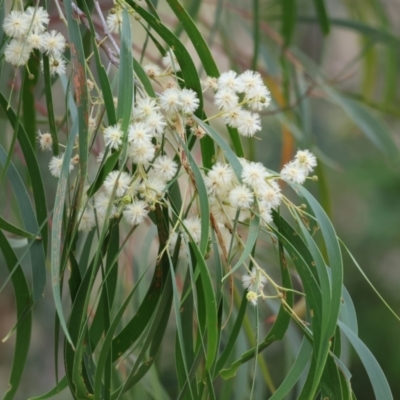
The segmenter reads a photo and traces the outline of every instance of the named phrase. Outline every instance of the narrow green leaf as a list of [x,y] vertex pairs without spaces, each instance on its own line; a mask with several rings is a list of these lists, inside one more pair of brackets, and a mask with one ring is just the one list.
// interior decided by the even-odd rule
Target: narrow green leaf
[[47,219],[47,210],[45,192],[40,170],[36,156],[27,134],[25,130],[21,124],[19,124],[17,116],[12,108],[13,107],[8,107],[8,103],[6,98],[0,91],[0,105],[7,116],[14,130],[18,130],[18,139],[27,165],[27,169],[32,186],[33,195],[35,203],[36,216],[39,225],[42,226],[41,231],[41,236],[45,253],[47,249],[48,233],[48,228],[46,223]]
[[283,400],[290,392],[293,387],[294,387],[301,377],[310,359],[312,352],[312,346],[309,341],[304,338],[295,361],[294,363],[281,384],[269,399],[270,400]]
[[34,239],[36,238],[35,234],[26,231],[10,223],[4,219],[0,216],[0,229],[2,229],[9,232],[19,236],[25,237],[30,239]]
[[[188,366],[189,365],[188,359],[193,351],[193,349],[189,349],[189,353],[190,354],[186,355],[186,347],[188,343],[186,341],[188,336],[184,336],[183,329],[183,322],[181,316],[181,305],[179,299],[179,294],[178,289],[176,283],[176,277],[174,272],[173,263],[169,254],[168,255],[170,266],[171,280],[173,292],[173,301],[175,313],[177,336],[177,344],[179,348],[182,359],[182,362],[185,376],[180,378],[188,382],[189,391],[192,399],[194,398],[192,385],[191,380],[189,376],[189,370]],[[189,335],[193,335],[190,329],[188,333]],[[187,303],[188,299],[192,297],[189,296],[186,300]],[[191,329],[191,323],[189,319]]]
[[[3,400],[9,400],[13,399],[20,383],[24,368],[27,359],[30,342],[32,320],[31,307],[32,301],[30,292],[23,270],[19,264],[14,273],[12,273],[12,282],[15,296],[17,320],[19,322],[16,327],[16,334],[14,356],[9,381],[9,388],[4,394]],[[18,260],[15,254],[2,231],[0,229],[0,248],[4,256],[8,268],[11,274],[15,264],[18,264]]]
[[138,63],[134,57],[133,62],[133,67],[136,75],[143,85],[146,91],[149,96],[155,98],[156,96],[154,89],[146,73],[142,67],[141,64]]
[[87,195],[91,197],[95,195],[96,193],[101,187],[109,173],[114,170],[120,156],[120,151],[115,151],[106,159],[104,163],[101,167],[94,181],[87,191]]
[[296,0],[286,0],[281,2],[282,17],[281,33],[284,39],[285,47],[289,46],[292,40],[295,31],[297,19],[297,4]]
[[86,63],[81,34],[80,28],[77,19],[73,17],[72,4],[72,0],[65,0],[64,3],[68,24],[68,30],[70,41],[70,48],[73,67],[73,80],[74,84],[76,105],[78,110],[79,138],[79,161],[81,178],[80,179],[79,186],[78,201],[81,197],[83,191],[84,181],[86,179],[88,152],[88,130],[89,106],[89,99],[87,85],[87,79],[85,69],[85,63]]
[[[156,266],[150,286],[136,314],[113,340],[112,355],[113,361],[119,358],[139,337],[149,323],[158,303],[158,301],[163,292],[164,287],[166,283],[169,269],[169,264],[165,254],[156,262]],[[157,221],[158,235],[160,242],[159,253],[164,250],[169,236],[168,229],[160,206],[156,205],[155,213]]]
[[[7,175],[13,189],[22,217],[25,229],[26,230],[32,232],[39,232],[39,228],[31,202],[27,191],[13,163],[10,163],[7,171]],[[31,262],[33,285],[32,294],[33,292],[33,301],[35,302],[41,298],[43,294],[46,282],[46,277],[45,256],[42,242],[35,239],[29,250],[30,254]],[[7,160],[7,154],[0,144],[0,163],[4,166]]]
[[105,68],[101,61],[100,54],[96,41],[95,34],[95,30],[92,19],[86,2],[83,2],[90,27],[93,44],[93,50],[95,58],[97,73],[98,71],[100,85],[104,101],[107,114],[108,124],[111,125],[115,125],[117,122],[113,98],[111,87],[107,73]]
[[325,5],[324,0],[314,0],[314,6],[316,10],[317,15],[321,29],[324,35],[328,35],[330,31],[330,21],[329,21]]
[[238,158],[229,146],[219,134],[209,125],[205,123],[201,120],[195,117],[194,118],[205,131],[217,144],[221,149],[229,162],[235,173],[240,183],[241,179],[242,166]]
[[234,325],[232,329],[227,343],[220,357],[217,362],[214,372],[214,377],[221,371],[233,349],[234,345],[242,327],[242,325],[246,310],[248,302],[246,298],[246,290],[243,295],[241,303],[237,317]]
[[36,112],[35,97],[34,90],[39,78],[40,65],[39,61],[40,57],[40,54],[38,50],[34,50],[34,56],[29,58],[28,62],[28,66],[29,70],[27,69],[24,70],[24,76],[22,90],[22,99],[23,121],[24,126],[26,130],[32,146],[35,148],[36,134]]
[[[197,263],[197,267],[199,268],[203,292],[206,302],[205,306],[206,308],[207,330],[207,350],[205,368],[210,371],[217,353],[218,347],[218,319],[216,301],[209,271],[200,249],[195,242],[191,239],[191,245],[195,255]],[[183,224],[182,226],[190,238],[190,232],[186,230],[185,226]]]
[[108,330],[104,339],[100,353],[97,362],[97,366],[95,375],[94,392],[94,400],[102,400],[102,379],[105,366],[107,359],[112,343],[113,336],[115,332],[119,325],[125,311],[129,304],[132,297],[136,291],[147,271],[145,270],[119,309],[110,326]]
[[251,218],[248,234],[247,240],[244,248],[242,251],[240,256],[238,260],[228,273],[223,277],[222,282],[241,266],[251,253],[257,241],[259,233],[260,225],[260,217],[257,215],[253,215],[252,220]]
[[[237,360],[232,363],[230,367],[220,371],[220,374],[223,379],[229,379],[236,375],[238,368],[262,351],[275,341],[282,340],[289,326],[290,320],[290,315],[282,304],[273,326],[262,342],[258,346],[247,351]],[[292,286],[290,274],[287,265],[283,248],[284,245],[293,249],[292,244],[287,243],[286,237],[290,235],[295,244],[303,243],[293,236],[293,232],[287,223],[278,213],[274,213],[274,219],[278,229],[273,231],[278,235],[279,245],[279,250],[282,285],[290,290]],[[306,292],[307,294],[309,286],[313,290],[313,285],[308,282],[309,277],[304,273],[305,262],[300,260],[302,258],[296,249],[296,256],[291,256],[299,271],[300,276],[306,277],[305,287],[307,287]],[[293,293],[289,291],[286,294],[286,302],[289,307],[293,307]],[[311,291],[310,295],[311,299],[310,303],[313,307],[313,300],[318,293]],[[317,320],[319,315],[318,304],[316,304],[315,308],[317,312]]]
[[65,203],[68,184],[69,169],[74,143],[78,130],[78,121],[75,120],[70,133],[64,155],[63,156],[63,162],[57,187],[54,205],[52,229],[51,254],[51,270],[53,295],[56,309],[60,324],[68,341],[73,348],[74,345],[69,334],[62,307],[61,291],[62,273],[60,260],[61,256],[60,252],[62,240],[64,207]]
[[191,168],[195,179],[197,192],[198,192],[200,208],[199,212],[201,220],[201,238],[199,247],[202,254],[205,254],[208,245],[209,235],[209,228],[210,222],[209,218],[210,213],[209,208],[208,195],[204,180],[199,168],[196,163],[191,153],[188,149],[183,141],[178,137],[178,138],[185,151],[187,157],[188,157]]
[[340,321],[338,321],[339,327],[349,340],[355,350],[360,358],[368,374],[375,396],[376,400],[393,400],[393,396],[386,378],[381,368],[372,353],[366,346],[350,328]]
[[[321,330],[322,340],[319,347],[318,358],[314,380],[312,395],[317,388],[319,377],[322,372],[321,370],[328,354],[329,346],[329,339],[333,336],[336,329],[341,303],[343,280],[343,266],[340,248],[336,234],[332,225],[323,209],[311,194],[302,186],[296,184],[296,189],[307,201],[315,215],[323,236],[328,255],[328,261],[331,273],[330,286],[330,290],[327,288],[328,282],[325,274],[324,261],[311,237],[305,229],[302,229],[305,236],[315,263],[319,266],[317,268],[321,284],[322,300],[322,325]],[[330,294],[330,299],[327,299],[327,293],[328,289]],[[328,311],[328,317],[325,315]]]
[[51,78],[49,60],[49,56],[44,53],[42,58],[43,62],[43,68],[45,89],[46,99],[46,104],[48,115],[49,126],[50,132],[52,139],[52,144],[53,154],[57,156],[59,153],[57,129],[55,121],[54,110],[54,104],[52,94],[52,82]]
[[134,88],[133,73],[132,45],[131,28],[128,12],[124,8],[123,13],[123,18],[121,32],[120,62],[118,84],[118,93],[117,116],[118,120],[121,121],[121,130],[126,134],[130,121],[132,109]]

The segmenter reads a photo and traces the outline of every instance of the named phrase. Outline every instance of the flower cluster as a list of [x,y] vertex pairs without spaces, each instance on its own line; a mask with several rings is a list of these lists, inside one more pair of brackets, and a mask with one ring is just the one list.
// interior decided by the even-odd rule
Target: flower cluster
[[[101,120],[92,116],[102,103],[102,96],[97,86],[91,81],[90,92],[96,87],[99,97],[92,102],[93,108],[89,119],[90,133],[94,135],[95,127],[100,127],[103,133],[97,159],[101,167],[110,155],[117,153],[118,159],[115,169],[104,178],[102,186],[91,198],[84,196],[79,214],[79,230],[87,232],[96,226],[108,223],[110,219],[122,217],[130,226],[135,227],[143,223],[151,210],[155,209],[157,204],[168,205],[167,191],[170,185],[181,176],[186,176],[188,184],[195,186],[182,144],[188,140],[187,135],[194,135],[199,139],[208,133],[197,124],[192,116],[199,108],[200,100],[195,90],[178,87],[179,78],[174,75],[180,71],[180,64],[170,48],[162,60],[164,70],[154,64],[147,64],[142,68],[158,90],[156,97],[151,97],[139,87],[134,100],[128,127],[124,129],[120,120],[116,124],[101,125]],[[280,174],[274,173],[260,163],[239,159],[242,169],[239,177],[230,164],[218,161],[202,175],[207,190],[212,220],[211,229],[215,230],[218,248],[227,261],[241,244],[241,238],[236,231],[237,224],[247,224],[253,216],[258,216],[261,228],[268,229],[273,220],[272,213],[286,200],[281,191],[279,181],[303,184],[316,165],[316,157],[307,150],[299,150],[292,161],[284,166]],[[237,129],[242,136],[251,137],[261,130],[260,112],[270,104],[270,94],[263,82],[261,75],[253,71],[246,71],[239,75],[232,70],[221,74],[219,78],[207,77],[202,82],[203,89],[214,92],[214,103],[220,110],[204,122],[219,117],[229,126]],[[173,227],[169,237],[167,250],[172,257],[177,250],[180,258],[185,260],[188,256],[187,245],[190,241],[199,245],[202,236],[200,215],[193,209]],[[267,275],[257,264],[242,277],[243,287],[248,290],[247,298],[250,303],[255,305],[259,297],[266,298],[263,289],[267,282]],[[16,34],[9,28],[7,32],[18,40],[22,38],[29,44],[34,39],[27,39],[28,33],[43,35],[49,18],[43,20],[42,24]],[[120,33],[122,21],[122,11],[116,8],[108,15],[106,23],[110,33]],[[51,159],[49,168],[52,175],[59,177],[64,158],[62,154]],[[51,134],[39,132],[38,137],[41,150],[52,150]],[[61,55],[54,42],[53,46],[40,44],[36,48],[52,57]],[[78,156],[73,156],[69,167],[70,171],[79,160]],[[42,9],[37,9],[38,15],[44,15]],[[57,37],[53,30],[48,36]],[[11,20],[7,20],[7,26],[11,24]],[[208,232],[208,240],[212,235]],[[118,100],[114,99],[115,107]]]
[[284,166],[281,172],[281,178],[287,182],[294,183],[303,184],[308,176],[313,170],[316,167],[317,163],[316,157],[308,150],[301,150],[296,153],[295,159]]
[[47,31],[47,27],[49,23],[49,16],[46,10],[41,7],[36,8],[32,7],[28,7],[24,12],[18,11],[11,11],[9,15],[5,17],[3,24],[4,31],[11,39],[4,49],[5,60],[16,67],[26,65],[29,59],[31,54],[35,49],[49,56],[50,70],[52,76],[56,74],[60,75],[65,73],[66,63],[62,55],[66,46],[66,41],[63,35],[55,30]]
[[248,70],[239,75],[233,71],[223,72],[218,79],[209,77],[203,81],[203,86],[204,90],[210,89],[215,92],[214,101],[215,105],[221,110],[220,114],[227,125],[237,129],[242,136],[251,137],[261,130],[261,124],[260,115],[256,112],[268,107],[271,101],[270,92],[264,84],[260,74],[250,70]]

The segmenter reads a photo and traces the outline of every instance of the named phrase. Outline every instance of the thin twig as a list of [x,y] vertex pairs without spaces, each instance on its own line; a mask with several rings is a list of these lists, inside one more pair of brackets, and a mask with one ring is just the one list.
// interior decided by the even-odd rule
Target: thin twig
[[113,45],[114,48],[118,54],[120,54],[120,50],[119,47],[114,38],[109,30],[103,15],[102,11],[98,2],[99,1],[94,1],[94,3],[96,10],[98,14],[104,30],[104,32],[107,36]]

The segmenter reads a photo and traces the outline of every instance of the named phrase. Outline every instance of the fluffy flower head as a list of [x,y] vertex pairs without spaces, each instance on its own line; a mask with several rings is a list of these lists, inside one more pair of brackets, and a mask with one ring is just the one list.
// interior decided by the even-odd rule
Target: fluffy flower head
[[177,166],[176,162],[167,156],[160,156],[154,161],[153,166],[153,170],[156,175],[158,177],[166,182],[170,181],[175,175],[177,171],[178,166]]
[[6,47],[4,51],[5,60],[16,67],[24,65],[28,62],[32,48],[25,42],[21,40],[16,39],[12,39]]
[[39,143],[41,150],[45,151],[53,149],[52,148],[52,143],[53,145],[51,134],[49,133],[41,133],[40,129],[37,134],[37,139]]
[[172,114],[178,112],[182,106],[180,98],[180,92],[178,89],[174,88],[170,88],[162,92],[159,97],[160,107],[166,112],[170,114]]
[[254,113],[244,110],[242,110],[239,115],[237,123],[237,127],[238,131],[242,136],[249,137],[254,136],[255,133],[261,130],[261,123],[259,114]]
[[231,188],[233,183],[234,177],[234,173],[232,167],[228,164],[216,163],[209,172],[205,179],[205,183],[209,193],[212,194],[221,194]]
[[52,30],[52,31],[44,33],[43,36],[43,49],[47,55],[59,56],[64,52],[66,44],[65,38],[61,33],[54,30]]
[[121,146],[122,142],[123,132],[122,132],[120,124],[118,122],[118,124],[111,126],[107,127],[104,131],[104,137],[106,146],[110,146],[110,148],[117,149]]
[[308,173],[312,172],[314,168],[315,168],[317,164],[317,160],[315,156],[308,150],[298,150],[295,156],[295,160],[299,166],[305,170]]
[[[53,156],[50,161],[49,166],[50,173],[55,177],[60,177],[61,170],[63,162],[64,154],[61,154],[57,156]],[[70,163],[69,167],[69,171],[70,173],[73,169],[73,165],[74,164]]]
[[181,70],[177,59],[174,53],[170,50],[169,50],[167,54],[163,57],[162,62],[165,67],[170,69],[176,72],[178,72]]
[[3,23],[3,27],[4,31],[9,37],[16,38],[20,38],[27,34],[29,27],[30,22],[26,19],[24,13],[17,11],[11,11],[5,18]]
[[199,106],[199,100],[197,97],[197,93],[190,89],[183,89],[180,93],[180,97],[181,109],[183,113],[190,115],[194,113],[197,109]]
[[284,166],[280,174],[282,179],[287,182],[291,183],[295,183],[302,184],[306,181],[307,173],[301,166],[300,167],[296,161],[292,161]]
[[134,202],[126,206],[123,212],[124,217],[128,223],[132,226],[134,226],[140,224],[144,220],[148,213],[147,204],[143,201],[139,200],[135,200]]
[[155,153],[155,149],[153,145],[150,140],[142,140],[138,141],[133,141],[129,148],[129,154],[135,164],[146,164],[150,162],[154,157]]
[[244,288],[249,290],[250,291],[258,292],[263,289],[267,281],[266,277],[259,271],[255,268],[251,268],[253,269],[249,273],[242,276],[242,280],[243,286]]
[[231,190],[229,194],[229,200],[232,206],[236,208],[249,209],[253,203],[253,196],[252,192],[248,189],[248,187],[244,185],[240,185]]
[[[201,221],[199,217],[195,216],[196,217],[190,217],[184,220],[183,219],[183,223],[190,235],[194,242],[197,244],[200,242],[201,236]],[[183,232],[186,232],[183,228],[182,229]]]
[[115,186],[116,188],[115,195],[118,199],[124,195],[130,184],[131,176],[125,172],[113,171],[108,174],[105,180],[103,185],[107,193],[111,195]]
[[233,92],[238,92],[240,91],[240,87],[239,82],[237,78],[237,73],[231,70],[221,74],[217,81],[219,91],[220,90],[229,90]]
[[118,11],[109,14],[107,17],[106,23],[108,28],[111,33],[115,33],[119,34],[120,31],[122,26],[122,12],[118,10]]
[[265,167],[261,163],[255,162],[247,162],[243,167],[242,173],[241,175],[243,182],[250,186],[255,190],[259,187],[265,185],[265,179],[269,174]]
[[31,28],[34,33],[42,33],[46,30],[46,26],[48,25],[50,20],[47,11],[42,7],[35,8],[33,7],[28,7],[25,12],[24,15],[27,21],[28,25],[28,28],[31,23]]

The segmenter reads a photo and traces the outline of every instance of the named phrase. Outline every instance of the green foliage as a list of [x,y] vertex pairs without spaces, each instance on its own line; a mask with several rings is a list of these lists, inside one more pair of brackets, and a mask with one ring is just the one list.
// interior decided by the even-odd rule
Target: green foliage
[[[325,37],[338,27],[353,30],[372,46],[378,42],[388,47],[388,61],[400,39],[388,30],[373,27],[364,20],[331,18],[323,0],[316,0],[304,8],[296,1],[215,2],[215,21],[204,19],[206,2],[150,1],[117,0],[107,17],[99,2],[78,2],[65,0],[58,11],[66,25],[70,57],[38,47],[27,64],[1,76],[0,106],[9,131],[0,144],[0,184],[13,190],[6,192],[7,205],[0,208],[0,249],[4,259],[5,287],[10,280],[15,298],[15,324],[5,339],[15,334],[14,358],[4,399],[13,399],[21,382],[30,344],[33,305],[49,301],[55,309],[55,387],[31,400],[49,399],[64,391],[75,399],[169,398],[186,399],[251,398],[288,399],[355,399],[346,348],[350,343],[364,365],[377,400],[393,399],[387,379],[376,359],[359,337],[355,307],[344,282],[343,247],[386,307],[399,318],[377,291],[335,231],[331,219],[331,202],[325,170],[338,165],[313,133],[311,101],[315,94],[340,107],[361,133],[394,164],[400,155],[387,125],[377,110],[386,110],[394,94],[387,84],[384,99],[371,109],[372,100],[359,93],[348,93],[326,77],[320,65],[301,50],[296,36],[304,23],[317,24]],[[272,99],[271,110],[261,111],[264,120],[273,120],[282,132],[280,173],[249,162],[257,155],[258,138],[244,131],[224,107],[212,108],[213,90],[202,88],[206,77],[222,91],[213,37],[230,46],[239,39],[233,28],[252,39],[251,54],[226,50],[225,59],[239,73],[249,68],[260,71],[260,81],[268,86]],[[269,91],[260,96],[239,88],[235,106],[258,112],[269,104]],[[178,98],[179,108],[169,111],[162,98],[170,87],[195,95],[196,108],[183,112],[184,100]],[[305,171],[294,148],[309,148],[318,156],[317,176],[309,178],[308,189],[319,188],[318,197],[301,185],[315,166],[310,152]],[[278,342],[291,344],[278,349],[288,365],[270,362],[266,349]],[[211,175],[218,168],[229,168],[230,179],[222,193]],[[252,193],[248,206],[235,205],[233,191],[240,187]],[[162,115],[166,133],[151,133],[149,114]],[[250,183],[245,174],[249,165],[263,169],[261,183]],[[264,188],[273,189],[279,203],[267,206],[260,195]],[[36,146],[35,131],[43,124],[38,103],[45,104],[47,137],[40,132]],[[166,156],[173,171],[167,180],[155,165]],[[8,68],[10,43],[3,39],[0,68]],[[171,59],[162,72],[152,73],[147,60],[160,64],[163,56]],[[44,168],[43,155],[36,147],[51,151],[50,173]],[[68,60],[67,77],[55,74],[53,69]],[[32,21],[27,32],[18,38],[28,46],[27,37],[37,29]],[[285,177],[285,167],[297,167],[295,178]],[[153,110],[139,111],[139,102],[145,99]],[[150,157],[134,148],[145,141]],[[48,273],[53,295],[44,297]],[[144,137],[133,140],[135,125]],[[58,357],[62,356],[63,370],[58,371]],[[19,77],[21,91],[13,87]],[[179,24],[170,24],[172,14]],[[59,350],[60,334],[65,342]],[[387,67],[391,78],[395,69]]]

